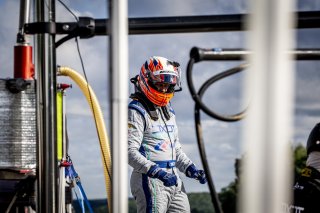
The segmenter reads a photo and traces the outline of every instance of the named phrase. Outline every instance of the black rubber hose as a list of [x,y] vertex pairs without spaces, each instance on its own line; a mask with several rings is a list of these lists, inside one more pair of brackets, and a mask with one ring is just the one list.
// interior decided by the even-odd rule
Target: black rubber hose
[[192,80],[192,69],[195,59],[191,58],[188,64],[187,73],[187,80],[189,89],[195,102],[196,102],[195,107],[195,124],[198,146],[202,163],[205,171],[208,182],[212,202],[214,207],[215,213],[223,213],[223,211],[217,194],[215,188],[214,184],[208,164],[203,139],[200,115],[200,109],[204,110],[209,116],[225,121],[234,121],[242,119],[246,110],[237,114],[230,116],[223,116],[216,113],[209,109],[203,104],[201,100],[203,95],[208,88],[215,82],[224,78],[242,71],[249,65],[245,64],[242,64],[234,68],[227,70],[212,77],[205,82],[200,88],[198,93],[195,92],[194,86]]
[[[187,68],[187,82],[189,90],[193,99],[205,113],[211,117],[215,118],[222,121],[232,122],[240,120],[245,116],[245,110],[239,113],[232,115],[221,115],[211,110],[202,102],[200,96],[199,98],[199,94],[196,93],[192,79],[192,70],[195,59],[191,58],[189,61]],[[206,86],[208,81],[213,82],[208,84],[209,85],[205,87],[208,87],[213,83],[217,81],[241,71],[248,66],[246,65],[248,64],[243,64],[239,66],[228,70],[221,73],[215,76],[208,80],[205,84]]]
[[57,49],[61,44],[62,44],[67,41],[77,36],[72,34],[71,34],[69,35],[68,35],[62,38],[58,41],[57,41],[55,45]]
[[196,134],[197,138],[198,146],[203,166],[208,182],[209,189],[211,197],[211,200],[215,211],[213,212],[218,213],[223,213],[223,211],[217,194],[215,188],[211,174],[208,164],[204,145],[203,138],[202,129],[200,119],[200,109],[198,105],[196,103],[194,112],[195,120]]

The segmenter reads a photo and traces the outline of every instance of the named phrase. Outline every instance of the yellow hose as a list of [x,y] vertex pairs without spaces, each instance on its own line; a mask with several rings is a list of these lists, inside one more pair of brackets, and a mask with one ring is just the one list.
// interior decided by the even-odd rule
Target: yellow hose
[[109,143],[108,139],[105,125],[102,112],[95,94],[91,87],[87,82],[82,76],[72,69],[67,67],[59,67],[57,75],[67,76],[71,78],[80,88],[82,92],[85,96],[89,104],[95,119],[96,126],[98,133],[99,138],[103,164],[106,188],[108,200],[108,204],[109,212],[112,212],[111,208],[112,200],[111,191],[112,193],[111,184],[112,171],[111,164],[111,157]]

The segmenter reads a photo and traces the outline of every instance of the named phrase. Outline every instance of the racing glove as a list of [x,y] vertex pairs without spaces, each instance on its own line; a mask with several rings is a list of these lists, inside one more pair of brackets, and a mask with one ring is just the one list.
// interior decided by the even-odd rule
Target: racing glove
[[163,182],[165,186],[169,187],[175,185],[177,185],[177,179],[176,175],[169,173],[168,173],[163,170],[158,166],[153,164],[147,173],[148,176],[152,178],[156,178],[162,181]]
[[186,172],[186,176],[190,178],[193,178],[197,180],[202,184],[205,184],[207,181],[207,179],[204,171],[202,170],[198,170],[194,164],[192,164],[187,168]]

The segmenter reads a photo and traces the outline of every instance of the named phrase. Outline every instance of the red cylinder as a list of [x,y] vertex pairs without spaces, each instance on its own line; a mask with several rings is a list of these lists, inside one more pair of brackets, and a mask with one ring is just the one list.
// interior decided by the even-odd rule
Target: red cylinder
[[14,78],[21,78],[27,80],[35,79],[34,78],[34,66],[32,56],[32,46],[24,44],[20,45],[16,45],[14,48]]

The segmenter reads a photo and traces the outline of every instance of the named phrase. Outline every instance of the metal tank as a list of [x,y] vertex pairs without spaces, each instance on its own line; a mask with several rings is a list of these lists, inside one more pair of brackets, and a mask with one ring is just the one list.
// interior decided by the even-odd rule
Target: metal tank
[[34,80],[24,81],[25,87],[23,91],[18,91],[10,92],[7,86],[9,79],[0,79],[0,170],[14,170],[22,172],[25,171],[35,171],[36,167],[36,145],[37,133],[36,129],[37,125],[36,118],[36,93],[35,82]]

